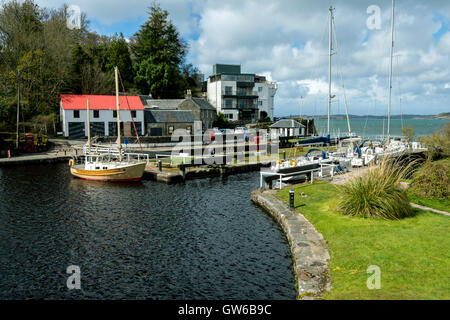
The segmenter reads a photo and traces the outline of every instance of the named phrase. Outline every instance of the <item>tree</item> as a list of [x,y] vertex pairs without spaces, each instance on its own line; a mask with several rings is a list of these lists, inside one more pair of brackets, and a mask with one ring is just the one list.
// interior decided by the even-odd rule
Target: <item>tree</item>
[[230,127],[230,123],[223,113],[219,113],[216,117],[214,121],[213,122],[213,127],[222,128],[220,129],[225,129]]
[[119,36],[113,36],[110,41],[109,45],[106,50],[105,55],[105,64],[106,70],[113,72],[115,66],[119,67],[120,74],[124,83],[125,88],[129,89],[133,86],[135,74],[133,69],[132,62],[130,54],[130,49],[127,43],[122,34]]
[[412,142],[415,136],[414,130],[412,126],[405,126],[407,127],[402,127],[401,131],[402,133],[402,135],[406,136],[406,141],[407,139],[408,144]]
[[150,8],[150,17],[133,37],[132,50],[135,57],[135,70],[136,74],[135,81],[142,93],[150,92],[154,98],[178,98],[184,95],[185,82],[180,69],[183,63],[187,50],[187,46],[172,23],[168,18],[168,12],[162,9],[158,4],[154,3]]

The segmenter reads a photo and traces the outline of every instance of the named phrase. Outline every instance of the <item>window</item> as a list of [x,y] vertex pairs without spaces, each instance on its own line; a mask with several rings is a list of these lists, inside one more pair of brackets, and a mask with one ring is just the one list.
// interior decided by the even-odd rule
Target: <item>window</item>
[[260,107],[261,106],[263,105],[263,101],[258,101]]
[[228,114],[228,117],[231,121],[233,118],[233,114]]
[[262,92],[263,88],[264,87],[258,87],[258,92]]
[[232,107],[232,100],[230,99],[225,99],[225,107],[229,107],[228,108]]
[[99,110],[94,110],[93,113],[93,117],[95,118],[99,118]]
[[232,95],[232,87],[230,86],[226,86],[225,89],[225,94],[228,95]]
[[131,111],[132,118],[136,118],[136,111],[134,110]]
[[239,96],[243,96],[247,95],[247,91],[246,88],[238,87],[238,94]]
[[117,110],[114,110],[113,113],[113,118],[117,118]]
[[73,113],[73,117],[76,118],[80,118],[80,111],[78,110],[74,110]]

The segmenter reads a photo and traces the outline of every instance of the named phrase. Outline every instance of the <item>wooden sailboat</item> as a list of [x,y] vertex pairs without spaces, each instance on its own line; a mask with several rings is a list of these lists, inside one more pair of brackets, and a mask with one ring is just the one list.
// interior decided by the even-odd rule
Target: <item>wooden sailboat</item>
[[119,93],[118,78],[118,69],[116,66],[115,71],[116,97],[117,112],[118,152],[117,154],[108,153],[108,154],[91,153],[89,107],[89,98],[87,102],[87,119],[88,141],[88,151],[84,159],[84,163],[76,164],[73,159],[69,161],[70,171],[73,176],[81,179],[99,181],[119,181],[123,182],[132,181],[140,181],[143,175],[147,163],[140,161],[135,162],[129,160],[125,161],[122,156],[121,146],[120,123]]

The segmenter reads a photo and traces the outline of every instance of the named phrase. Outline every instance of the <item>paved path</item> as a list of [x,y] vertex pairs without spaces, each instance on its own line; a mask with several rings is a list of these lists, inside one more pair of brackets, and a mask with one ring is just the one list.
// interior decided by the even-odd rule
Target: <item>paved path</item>
[[435,209],[420,205],[414,203],[410,203],[411,206],[418,209],[425,211],[430,211],[439,214],[443,215],[450,216],[450,213],[448,212]]
[[367,173],[369,169],[369,167],[364,167],[360,168],[354,168],[349,172],[348,173],[335,175],[331,183],[333,184],[342,185],[346,183],[353,178],[361,176]]

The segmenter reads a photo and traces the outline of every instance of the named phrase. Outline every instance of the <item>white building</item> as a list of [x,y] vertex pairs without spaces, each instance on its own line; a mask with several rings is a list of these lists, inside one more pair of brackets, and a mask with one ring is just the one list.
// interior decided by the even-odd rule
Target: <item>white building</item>
[[264,77],[253,74],[242,74],[240,65],[231,65],[217,64],[213,66],[213,75],[208,78],[207,87],[207,101],[214,106],[218,113],[224,113],[227,119],[231,121],[245,121],[254,122],[262,117],[264,111],[270,119],[273,120],[274,112],[274,99],[277,89],[276,83],[270,82]]
[[278,135],[280,137],[292,137],[305,136],[305,129],[306,127],[302,124],[295,120],[289,119],[283,119],[270,126],[271,133]]
[[[87,101],[89,98],[91,136],[99,135],[102,136],[117,136],[117,117],[116,96],[88,95],[66,95],[62,94],[60,104],[60,114],[64,136],[74,139],[87,137]],[[140,136],[144,135],[145,126],[144,125],[144,107],[140,98],[136,96],[119,96],[121,132],[123,136],[135,136],[135,131],[132,121],[134,121],[137,130]]]

